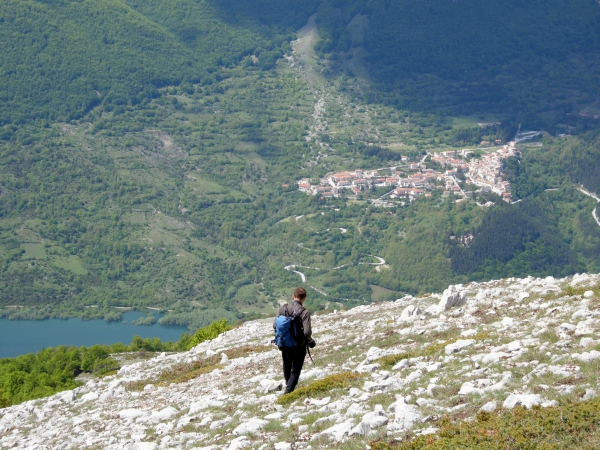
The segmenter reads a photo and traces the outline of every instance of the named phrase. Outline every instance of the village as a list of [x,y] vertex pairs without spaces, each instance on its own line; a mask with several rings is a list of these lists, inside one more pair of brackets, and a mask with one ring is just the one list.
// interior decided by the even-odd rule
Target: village
[[[409,162],[405,156],[402,157],[402,164],[390,167],[368,170],[358,169],[351,171],[330,172],[316,184],[311,184],[309,179],[302,179],[297,181],[299,191],[324,199],[341,197],[358,198],[365,195],[372,189],[389,187],[390,191],[369,201],[376,206],[394,206],[389,201],[395,199],[412,201],[421,196],[431,197],[433,192],[439,191],[446,196],[453,194],[461,201],[470,197],[475,193],[493,192],[502,197],[504,201],[511,203],[512,197],[510,184],[505,178],[503,172],[503,161],[507,158],[519,155],[515,142],[510,142],[497,150],[482,155],[478,157],[469,149],[428,153],[420,162]],[[462,187],[473,184],[473,189],[466,190]],[[428,169],[428,165],[436,167]]]

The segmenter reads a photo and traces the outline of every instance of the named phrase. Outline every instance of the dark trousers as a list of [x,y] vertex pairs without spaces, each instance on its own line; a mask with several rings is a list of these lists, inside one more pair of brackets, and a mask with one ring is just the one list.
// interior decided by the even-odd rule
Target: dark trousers
[[297,347],[284,349],[282,350],[283,368],[284,377],[286,382],[286,388],[285,393],[293,392],[298,382],[305,358],[307,350],[305,345]]

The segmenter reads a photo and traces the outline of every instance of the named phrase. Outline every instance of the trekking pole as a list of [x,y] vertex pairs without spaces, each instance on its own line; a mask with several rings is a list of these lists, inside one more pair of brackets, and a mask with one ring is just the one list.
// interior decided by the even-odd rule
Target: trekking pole
[[313,364],[314,365],[315,365],[314,360],[313,360],[311,355],[309,346],[308,345],[306,346],[309,357],[311,360]]

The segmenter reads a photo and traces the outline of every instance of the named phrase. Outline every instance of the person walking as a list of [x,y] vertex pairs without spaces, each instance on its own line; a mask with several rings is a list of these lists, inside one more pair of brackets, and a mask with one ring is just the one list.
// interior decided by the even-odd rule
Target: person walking
[[[306,289],[299,287],[294,290],[292,297],[292,304],[285,303],[281,306],[273,323],[273,327],[276,333],[276,341],[281,351],[283,363],[283,372],[286,384],[285,394],[289,393],[293,391],[298,383],[306,355],[307,351],[307,347],[313,348],[317,345],[312,337],[311,320],[309,311],[305,309],[303,305],[306,299]],[[293,339],[288,339],[284,336],[287,332],[283,327],[289,326]],[[292,320],[279,319],[281,316]]]

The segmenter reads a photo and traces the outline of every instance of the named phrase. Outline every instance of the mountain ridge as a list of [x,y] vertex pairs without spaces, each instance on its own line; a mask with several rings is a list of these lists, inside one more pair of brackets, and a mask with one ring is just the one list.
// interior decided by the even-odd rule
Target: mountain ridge
[[[281,397],[281,362],[278,350],[269,344],[272,334],[271,318],[248,322],[184,353],[162,354],[145,361],[124,365],[116,375],[91,380],[81,387],[0,410],[0,447],[23,448],[36,445],[66,448],[153,449],[178,447],[210,449],[269,448],[363,448],[367,445],[389,445],[381,448],[404,448],[400,442],[408,438],[427,446],[444,437],[435,433],[445,426],[439,419],[444,416],[457,423],[474,421],[480,408],[493,415],[504,410],[540,405],[551,413],[562,408],[566,413],[578,402],[593,402],[598,392],[597,368],[600,357],[600,274],[579,274],[565,279],[543,278],[508,279],[448,287],[443,293],[416,297],[407,296],[394,302],[358,306],[352,309],[313,317],[314,335],[318,344],[313,353],[316,365],[307,362],[296,394]],[[567,445],[583,436],[566,432],[556,436]],[[548,432],[529,436],[529,439],[546,439]],[[600,438],[593,433],[593,443]]]

